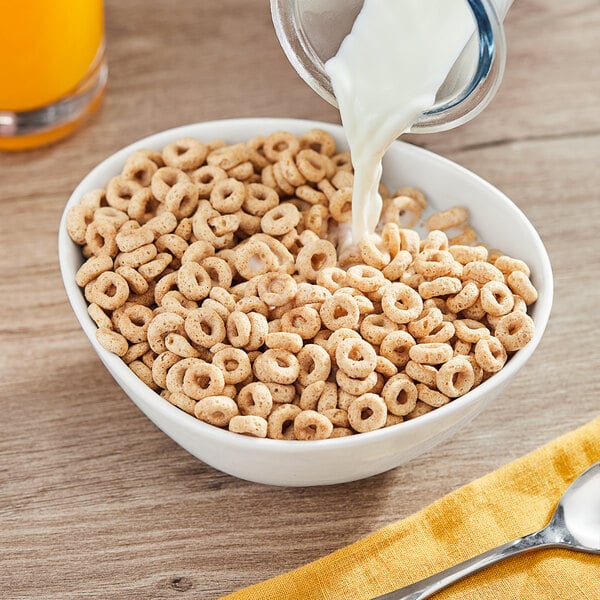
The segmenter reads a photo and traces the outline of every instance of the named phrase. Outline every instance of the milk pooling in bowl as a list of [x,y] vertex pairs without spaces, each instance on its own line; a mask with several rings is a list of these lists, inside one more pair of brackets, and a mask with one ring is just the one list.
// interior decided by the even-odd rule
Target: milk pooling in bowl
[[[410,128],[419,115],[434,105],[437,93],[475,31],[474,17],[466,0],[365,0],[363,7],[355,21],[351,32],[344,40],[335,56],[326,62],[325,69],[330,78],[338,104],[354,167],[354,181],[352,205],[352,239],[356,244],[367,235],[374,233],[381,213],[382,201],[378,192],[384,153],[394,140]],[[504,13],[510,2],[498,0],[501,9]]]

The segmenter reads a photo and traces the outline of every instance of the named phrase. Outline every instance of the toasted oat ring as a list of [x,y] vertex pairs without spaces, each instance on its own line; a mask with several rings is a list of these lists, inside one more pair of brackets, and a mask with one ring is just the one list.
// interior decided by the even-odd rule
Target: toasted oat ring
[[441,343],[428,343],[424,344],[416,344],[409,349],[409,355],[410,359],[421,364],[432,365],[445,363],[453,357],[453,349],[449,344]]
[[222,393],[225,384],[223,374],[217,366],[199,361],[190,365],[186,370],[183,379],[183,392],[194,400],[199,400],[211,396],[216,396]]
[[499,255],[494,262],[494,266],[497,268],[507,276],[516,271],[520,271],[524,273],[527,277],[530,277],[530,270],[527,264],[519,259],[515,259],[505,255]]
[[167,387],[166,381],[167,379],[167,374],[169,370],[173,365],[182,360],[183,358],[169,351],[166,351],[159,354],[154,361],[151,369],[154,382],[161,388],[166,389]]
[[241,209],[246,197],[246,187],[243,182],[233,178],[226,178],[216,182],[210,193],[210,203],[214,209],[223,214],[227,214],[234,213]]
[[425,225],[430,231],[435,230],[446,230],[461,225],[467,221],[469,217],[469,214],[467,209],[461,206],[454,206],[447,210],[436,213],[431,216],[425,221]]
[[382,309],[386,316],[393,321],[400,324],[405,324],[417,318],[421,313],[423,309],[423,301],[420,295],[414,290],[406,284],[399,282],[395,282],[386,287],[381,300]]
[[457,313],[467,308],[469,308],[475,304],[479,298],[480,294],[479,288],[475,282],[470,281],[465,283],[461,291],[459,291],[456,295],[448,297],[446,300],[446,305],[452,312]]
[[530,342],[533,337],[535,328],[533,320],[525,313],[521,311],[515,311],[500,318],[498,323],[495,328],[494,334],[501,342],[507,351],[512,352],[520,349]]
[[444,321],[432,330],[429,334],[418,339],[418,343],[445,343],[450,341],[455,336],[455,328],[453,322],[449,321]]
[[298,406],[291,404],[283,404],[273,410],[268,417],[268,422],[267,437],[274,439],[285,439],[289,440],[294,439],[294,419],[303,411]]
[[400,227],[411,228],[415,226],[421,217],[423,210],[419,203],[412,198],[405,196],[397,196],[392,198],[384,199],[381,215],[381,222],[384,223],[392,222],[397,223]]
[[147,341],[147,334],[149,325],[154,316],[153,312],[150,308],[140,305],[132,304],[123,307],[119,313],[117,319],[117,327],[120,333],[129,341],[133,343],[138,343]]
[[337,346],[335,356],[338,367],[351,377],[356,378],[364,378],[374,371],[377,364],[377,356],[371,344],[362,339],[347,338],[341,341]]
[[232,345],[237,348],[241,348],[246,346],[250,343],[251,327],[251,323],[247,314],[237,310],[230,313],[227,318],[226,325],[227,338]]
[[346,187],[337,190],[333,192],[329,201],[329,208],[332,218],[339,223],[348,223],[351,221],[352,199],[352,188]]
[[456,330],[456,337],[460,340],[471,343],[476,343],[481,339],[490,337],[490,331],[485,325],[478,321],[473,319],[458,319],[453,322]]
[[136,181],[120,176],[112,177],[106,186],[106,199],[109,206],[116,209],[126,212],[128,207],[129,202],[133,196],[142,186]]
[[194,262],[199,264],[206,258],[215,255],[215,249],[213,245],[204,240],[197,240],[189,245],[181,258],[181,263]]
[[115,239],[118,247],[121,252],[130,252],[140,247],[153,242],[154,240],[154,235],[152,231],[144,227],[140,227],[134,220],[135,228],[129,231],[123,231],[123,229],[117,234]]
[[164,147],[162,153],[162,157],[166,165],[170,167],[174,167],[186,171],[196,169],[204,163],[208,153],[208,147],[203,143],[198,140],[191,137],[184,137]]
[[475,379],[473,367],[468,359],[460,354],[452,358],[441,366],[436,376],[436,382],[438,390],[450,398],[456,398],[465,394],[472,389]]
[[213,165],[204,165],[191,173],[190,176],[198,191],[199,198],[208,199],[215,185],[220,181],[227,179],[228,176],[225,170]]
[[318,271],[316,280],[317,284],[327,289],[332,293],[346,285],[346,271],[338,267],[327,267]]
[[378,380],[376,371],[371,372],[366,378],[353,378],[346,374],[343,370],[339,369],[335,375],[337,384],[340,389],[354,396],[359,396],[368,392],[373,389]]
[[295,158],[290,152],[284,152],[280,156],[280,158],[277,162],[277,167],[280,171],[282,175],[289,184],[295,188],[305,184],[307,180],[302,174],[296,165]]
[[197,402],[194,408],[194,415],[200,420],[218,427],[226,427],[234,417],[239,414],[238,408],[235,402],[227,396],[221,395],[212,395],[204,397]]
[[399,280],[409,267],[413,261],[412,255],[407,250],[399,250],[394,257],[382,270],[382,272],[386,279],[393,281]]
[[297,137],[288,132],[280,131],[271,134],[264,139],[263,146],[263,150],[267,159],[273,163],[278,161],[287,153],[294,157],[297,154],[300,148],[300,142]]
[[350,267],[347,272],[347,285],[351,286],[364,293],[374,292],[387,282],[379,269],[365,264],[358,264]]
[[150,188],[143,188],[134,193],[127,206],[127,215],[131,218],[144,225],[148,221],[155,215],[158,204],[157,200],[154,197]]
[[443,315],[440,309],[436,307],[430,307],[428,308],[424,308],[422,312],[417,319],[409,323],[407,326],[409,333],[415,338],[420,338],[428,335],[437,327],[443,323]]
[[207,297],[212,286],[212,281],[206,270],[200,264],[193,262],[187,262],[182,264],[177,273],[177,285],[179,290],[187,299],[196,301],[201,300]]
[[319,311],[322,323],[326,327],[330,330],[333,331],[343,328],[353,329],[358,327],[360,312],[358,304],[354,297],[349,294],[339,293],[328,298],[324,301]]
[[382,428],[385,424],[387,413],[387,408],[385,403],[381,397],[376,394],[370,393],[365,393],[352,402],[348,409],[348,417],[351,427],[356,431],[360,433],[376,430]]
[[235,167],[247,161],[249,157],[249,150],[245,143],[239,143],[231,145],[224,145],[218,148],[213,149],[208,155],[206,160],[208,164],[218,166],[226,171]]
[[231,418],[228,425],[229,431],[240,434],[258,438],[264,438],[267,436],[268,424],[266,419],[260,416],[248,415],[236,415]]
[[142,361],[140,360],[134,360],[127,365],[133,373],[147,386],[153,390],[158,391],[158,388],[152,379],[151,368]]
[[261,382],[256,381],[246,385],[240,389],[237,398],[237,404],[242,415],[249,415],[258,416],[266,419],[272,411],[273,403],[271,392],[267,386]]
[[480,293],[480,299],[482,307],[489,315],[496,316],[502,316],[512,311],[514,306],[514,298],[513,294],[507,285],[498,281],[494,280],[488,282],[482,286]]
[[454,244],[449,246],[448,250],[455,260],[464,266],[470,262],[481,261],[487,261],[488,257],[488,251],[486,247],[482,246],[471,246],[458,244]]
[[380,270],[390,263],[391,257],[387,251],[382,251],[378,246],[373,236],[366,236],[359,242],[358,246],[362,259],[365,263],[365,264]]
[[528,277],[528,275],[521,270],[515,270],[507,276],[507,281],[508,285],[513,292],[524,300],[527,306],[537,301],[538,297],[538,293]]
[[117,355],[123,357],[127,352],[130,346],[124,336],[106,327],[101,327],[96,330],[95,335],[98,342],[104,349]]
[[507,359],[507,353],[503,344],[499,338],[493,336],[478,341],[475,347],[474,353],[476,362],[485,372],[492,373],[498,372],[504,365]]
[[462,284],[461,280],[455,277],[441,276],[429,281],[425,281],[419,284],[418,291],[421,297],[425,299],[459,293],[462,289]]
[[159,168],[153,175],[151,183],[151,189],[154,196],[159,202],[164,202],[169,191],[176,183],[188,183],[191,181],[189,176],[181,169],[169,166]]
[[[194,413],[197,402],[186,395],[182,393],[172,393],[167,390],[163,390],[161,394],[167,401],[175,406],[193,416],[196,413]],[[162,394],[165,393],[165,396]]]
[[89,315],[96,324],[97,328],[105,328],[110,330],[114,329],[112,320],[100,306],[94,303],[90,303],[87,308],[87,311]]
[[233,277],[232,271],[228,263],[224,260],[215,256],[203,258],[199,265],[206,271],[211,281],[211,290],[213,287],[226,288],[230,288]]
[[265,344],[268,348],[279,348],[297,354],[303,347],[303,339],[299,334],[281,331],[279,332],[270,332],[266,335]]
[[259,277],[257,289],[258,294],[262,301],[269,306],[275,307],[284,305],[295,297],[298,287],[296,282],[291,275],[284,273],[273,272],[267,273]]
[[104,271],[95,280],[87,284],[85,291],[85,295],[88,302],[98,304],[103,310],[114,310],[122,306],[127,300],[129,296],[129,287],[126,281],[123,277],[112,271]]
[[307,344],[298,352],[297,357],[299,365],[298,382],[302,385],[307,386],[317,381],[326,381],[330,374],[331,368],[331,360],[327,350],[316,344]]
[[386,405],[388,411],[394,415],[399,416],[404,416],[414,410],[417,400],[417,388],[413,381],[405,374],[397,374],[388,379],[381,393],[381,396]]
[[249,377],[252,373],[250,361],[246,352],[240,349],[234,348],[224,348],[214,354],[212,364],[220,369],[224,378],[225,384],[236,384],[240,383]]
[[450,402],[450,398],[441,392],[430,388],[426,385],[422,383],[416,384],[419,402],[420,401],[433,408],[438,408]]
[[365,316],[360,325],[360,332],[362,337],[371,344],[380,345],[388,334],[398,329],[398,325],[389,319],[388,317],[381,313],[376,313]]
[[179,219],[190,217],[194,214],[198,206],[199,196],[197,186],[190,181],[177,183],[169,189],[165,197],[164,206]]
[[246,185],[246,194],[243,206],[244,210],[251,215],[261,217],[265,215],[270,210],[279,204],[279,197],[276,191],[272,188],[260,183],[251,183]]
[[426,249],[419,253],[414,260],[413,267],[416,272],[422,275],[427,279],[432,279],[451,274],[453,270],[453,265],[454,261],[452,256],[447,250],[440,250]]
[[165,338],[169,333],[175,333],[184,334],[184,319],[180,316],[173,313],[165,312],[155,315],[149,324],[147,332],[147,338],[152,350],[158,354],[166,351]]
[[321,305],[327,298],[331,297],[331,293],[325,288],[317,284],[312,284],[303,282],[298,284],[296,293],[293,299],[295,306],[299,306],[315,304]]
[[324,415],[314,410],[304,410],[295,417],[293,426],[295,438],[299,440],[319,440],[329,438],[333,430],[333,425],[329,419]]
[[290,384],[295,382],[299,374],[300,366],[297,358],[291,353],[281,349],[268,349],[254,360],[254,366],[255,374],[260,381],[284,384]]
[[335,248],[332,243],[326,240],[317,240],[308,244],[301,249],[296,259],[296,267],[299,274],[306,278],[307,281],[315,282],[319,271],[329,267],[335,267],[337,264],[337,254]]
[[115,260],[115,267],[118,268],[122,266],[129,267],[136,269],[145,264],[155,259],[158,253],[155,244],[146,244],[130,252],[123,252],[119,253]]
[[147,281],[152,281],[162,274],[173,260],[173,255],[166,253],[158,253],[154,259],[144,264],[139,266],[138,271]]
[[[308,385],[302,390],[299,403],[298,404],[302,410],[316,410],[323,395],[326,389],[327,382],[323,381],[317,381]],[[326,403],[333,405],[334,400],[337,407],[337,387],[332,382],[333,389],[333,393],[332,395],[328,388],[328,397]]]
[[206,364],[201,359],[195,358],[189,358],[181,359],[179,360],[169,367],[167,367],[167,372],[165,381],[166,389],[171,393],[184,393],[183,384],[184,375],[190,366],[196,364]]
[[[144,355],[150,350],[148,342],[139,342],[141,343],[133,344],[129,345],[127,352],[121,357],[123,361],[127,364],[139,359]],[[152,363],[153,367],[156,360]]]
[[144,226],[154,232],[155,238],[157,238],[165,234],[171,233],[177,228],[178,222],[176,216],[165,208],[164,210],[147,221]]
[[102,255],[109,256],[113,258],[117,255],[118,249],[116,242],[116,228],[109,220],[93,220],[87,227],[85,235],[85,242],[89,248],[92,254],[98,256]]
[[149,158],[140,154],[133,153],[135,154],[130,155],[126,161],[121,174],[124,178],[132,180],[144,187],[150,186],[152,177],[158,168],[157,164]]
[[419,382],[423,383],[431,387],[436,387],[436,382],[437,370],[434,366],[423,364],[410,360],[405,366],[405,374],[413,380]]
[[380,354],[392,362],[396,367],[404,367],[409,360],[409,351],[416,343],[414,339],[408,332],[401,330],[391,332],[385,336],[380,345]]
[[321,328],[321,318],[318,311],[307,306],[303,306],[294,308],[284,314],[281,318],[282,331],[286,331],[299,334],[305,340],[313,338],[318,333]]
[[260,275],[276,270],[278,261],[276,256],[266,243],[255,239],[252,239],[242,246],[238,246],[235,252],[235,265],[236,269],[241,276],[248,280]]
[[113,259],[106,255],[101,255],[99,256],[93,256],[87,259],[78,270],[75,276],[75,281],[80,287],[84,287],[104,272],[112,270],[113,264]]
[[448,238],[446,234],[442,231],[438,230],[434,230],[429,232],[425,239],[420,243],[421,251],[426,249],[435,250],[448,250],[449,244]]
[[504,282],[504,275],[500,270],[489,262],[481,261],[473,261],[464,265],[463,274],[463,278],[466,280],[472,280],[483,285],[489,281],[496,280],[500,282]]
[[300,146],[303,150],[309,148],[318,153],[330,157],[335,155],[336,145],[334,138],[328,133],[320,129],[311,129],[300,136]]
[[169,252],[174,258],[181,260],[189,246],[187,242],[181,237],[174,233],[161,235],[156,241],[155,244],[159,253]]
[[295,162],[298,170],[304,179],[313,183],[317,183],[322,180],[326,176],[328,168],[328,157],[318,152],[311,148],[306,148],[299,151],[295,158]]
[[68,234],[75,243],[82,245],[85,243],[85,236],[88,225],[92,222],[94,214],[94,208],[80,204],[69,209],[66,218],[66,226]]
[[293,204],[289,202],[284,202],[266,212],[261,219],[261,228],[264,233],[274,236],[282,236],[295,228],[300,221],[301,216],[297,207]]
[[183,358],[198,358],[202,355],[197,349],[193,347],[186,337],[178,333],[172,333],[167,334],[164,339],[167,350]]

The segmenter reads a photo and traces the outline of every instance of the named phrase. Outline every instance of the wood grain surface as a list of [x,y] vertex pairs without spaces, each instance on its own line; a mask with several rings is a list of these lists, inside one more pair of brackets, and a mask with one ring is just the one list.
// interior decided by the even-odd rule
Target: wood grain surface
[[555,303],[545,337],[533,357],[502,397],[453,439],[405,466],[363,482],[308,489],[271,488],[234,479],[197,461],[154,427],[125,396],[94,354],[69,307],[60,278],[56,252],[58,222],[66,200],[78,181],[98,162],[126,144],[157,131],[195,121],[244,116],[286,116],[338,122],[338,114],[302,82],[285,59],[273,31],[266,0],[131,0],[106,2],[109,85],[102,110],[79,132],[55,146],[26,153],[0,155],[0,598],[212,598],[304,564],[410,514],[460,486],[595,418],[600,408],[600,348],[597,327],[600,302],[600,138],[599,5],[597,0],[517,0],[507,17],[508,65],[501,89],[487,110],[470,124],[446,133],[408,138],[461,164],[498,186],[521,207],[539,231],[547,247],[555,272]]

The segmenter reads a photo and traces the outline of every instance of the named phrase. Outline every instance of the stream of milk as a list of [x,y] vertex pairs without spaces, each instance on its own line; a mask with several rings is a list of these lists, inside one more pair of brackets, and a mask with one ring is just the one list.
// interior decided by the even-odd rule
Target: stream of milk
[[[354,167],[354,184],[352,206],[352,239],[357,244],[366,235],[374,233],[381,213],[382,203],[378,190],[382,172],[382,158],[393,141],[408,129],[420,114],[434,105],[437,92],[475,31],[475,21],[466,0],[365,0],[363,7],[355,21],[352,30],[342,43],[336,55],[325,64],[338,104]],[[496,0],[501,16],[507,11],[511,0]]]

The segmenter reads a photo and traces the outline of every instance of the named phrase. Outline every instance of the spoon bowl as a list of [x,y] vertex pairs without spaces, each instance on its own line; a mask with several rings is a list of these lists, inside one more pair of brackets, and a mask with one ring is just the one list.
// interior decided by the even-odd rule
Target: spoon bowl
[[447,587],[461,579],[507,558],[521,553],[547,547],[556,547],[589,553],[600,554],[600,462],[597,462],[580,475],[567,489],[562,496],[547,526],[541,530],[492,549],[437,574],[405,587],[377,597],[372,600],[422,600]]

